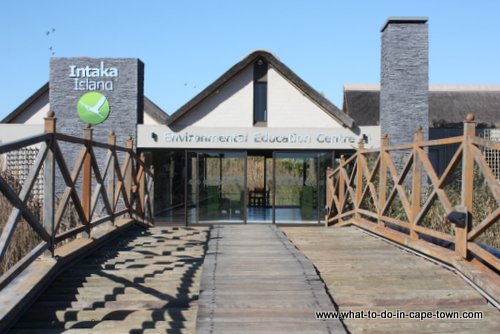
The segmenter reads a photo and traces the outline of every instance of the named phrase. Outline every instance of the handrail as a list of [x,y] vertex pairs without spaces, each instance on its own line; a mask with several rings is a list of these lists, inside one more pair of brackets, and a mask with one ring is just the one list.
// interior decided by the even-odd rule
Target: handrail
[[[125,147],[117,146],[115,133],[111,132],[108,137],[108,143],[102,143],[92,140],[92,129],[89,125],[84,131],[84,139],[56,132],[56,120],[54,112],[49,112],[45,120],[45,133],[0,146],[0,155],[35,145],[39,145],[39,153],[19,192],[0,173],[0,192],[12,207],[11,213],[3,228],[0,238],[0,264],[6,262],[8,249],[16,242],[13,238],[22,218],[28,223],[35,237],[40,238],[41,242],[33,248],[25,250],[25,254],[38,254],[40,249],[44,249],[44,256],[53,256],[56,248],[75,238],[91,238],[94,228],[106,222],[112,223],[124,215],[150,227],[153,223],[153,201],[154,195],[153,170],[146,166],[144,155],[138,155],[134,152],[132,137],[128,139]],[[20,272],[19,268],[26,268],[36,257],[26,255],[16,263],[10,264],[0,278],[0,290]],[[35,181],[43,177],[44,195],[40,212],[36,212],[28,203],[33,200],[32,191]],[[63,143],[79,144],[80,152],[75,162],[69,162],[60,148]],[[107,150],[105,161],[96,158],[96,150]],[[62,176],[62,180],[56,180],[56,170]],[[61,186],[61,181],[65,184],[62,189],[55,189]]]
[[[500,272],[500,258],[489,251],[479,239],[486,236],[489,230],[494,236],[500,228],[500,187],[499,178],[492,170],[482,150],[500,150],[500,144],[476,136],[476,124],[472,115],[468,115],[464,123],[464,131],[462,136],[424,141],[422,129],[416,132],[412,143],[393,147],[388,146],[389,140],[386,134],[382,137],[380,149],[366,150],[361,141],[355,153],[347,160],[342,156],[335,169],[327,168],[326,211],[325,225],[356,225],[408,246],[418,245],[419,250],[449,263],[459,259],[468,263],[477,259],[496,272]],[[441,175],[435,171],[427,150],[436,146],[447,146],[456,150]],[[465,208],[467,220],[463,227],[446,219],[448,214],[461,208]],[[476,210],[474,200],[477,192],[488,194],[488,208],[481,214]],[[447,193],[449,181],[460,182],[460,189],[456,188],[453,193]],[[430,218],[442,220],[442,226],[429,224]],[[493,240],[493,247],[500,251],[500,240]],[[478,175],[482,181],[480,190],[474,182]]]

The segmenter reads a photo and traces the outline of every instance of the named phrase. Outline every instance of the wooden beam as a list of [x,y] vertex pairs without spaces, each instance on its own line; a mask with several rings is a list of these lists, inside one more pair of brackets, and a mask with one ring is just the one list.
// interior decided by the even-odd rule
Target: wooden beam
[[491,226],[495,223],[499,223],[500,215],[500,207],[499,207],[491,213],[479,224],[471,231],[468,234],[468,239],[469,241],[473,241],[483,233],[487,228]]
[[[31,191],[36,181],[38,175],[48,151],[47,143],[43,142],[38,153],[33,165],[26,179],[18,196],[20,200],[26,205]],[[21,214],[21,209],[18,207],[13,207],[8,219],[3,228],[0,238],[0,258],[3,258],[14,232],[18,222]]]
[[[471,138],[475,136],[476,128],[476,123],[474,122],[474,118],[470,113],[464,122],[464,137],[462,159],[462,175],[461,204],[468,212],[469,217],[472,217],[473,213],[473,199],[474,167],[474,157],[471,150],[472,145],[470,142]],[[469,220],[463,228],[455,226],[455,234],[456,238],[455,245],[455,251],[461,258],[468,259],[468,244],[467,237],[471,222]]]
[[422,169],[421,164],[418,153],[419,149],[419,145],[422,143],[424,136],[422,128],[421,128],[416,131],[414,135],[413,162],[411,191],[411,195],[410,220],[410,238],[414,239],[418,239],[418,235],[415,230],[415,227],[417,223],[417,217],[421,207],[421,197],[422,191],[421,187],[422,183]]

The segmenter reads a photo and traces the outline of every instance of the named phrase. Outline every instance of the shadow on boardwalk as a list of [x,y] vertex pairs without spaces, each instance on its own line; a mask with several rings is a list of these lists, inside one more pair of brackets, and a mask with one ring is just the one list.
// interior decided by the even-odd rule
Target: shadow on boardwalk
[[146,230],[135,228],[90,255],[61,274],[20,320],[11,333],[58,333],[85,332],[150,333],[164,332],[193,333],[195,324],[201,268],[205,254],[208,228],[163,227]]

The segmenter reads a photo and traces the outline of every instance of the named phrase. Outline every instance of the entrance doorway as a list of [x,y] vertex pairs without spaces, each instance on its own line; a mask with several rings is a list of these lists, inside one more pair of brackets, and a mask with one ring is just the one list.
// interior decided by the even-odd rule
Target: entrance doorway
[[199,151],[197,152],[188,152],[188,180],[187,184],[188,200],[190,207],[189,223],[236,222],[245,222],[245,208],[246,180],[245,176],[246,162],[246,152],[216,151]]
[[155,205],[158,221],[192,224],[201,223],[284,223],[292,224],[320,223],[324,216],[323,209],[325,205],[326,167],[333,165],[333,152],[253,150],[244,151],[214,150],[177,150],[179,151],[153,153],[152,162],[155,167]]
[[273,220],[276,223],[318,223],[322,219],[325,202],[324,196],[325,192],[325,187],[326,169],[331,160],[331,154],[312,152],[275,152],[273,161],[274,167],[274,173],[273,177],[274,183],[273,194],[274,200],[273,211],[274,215]]
[[273,200],[272,196],[273,176],[273,158],[272,151],[248,151],[247,156],[247,187],[248,191],[247,202],[247,223],[273,223]]

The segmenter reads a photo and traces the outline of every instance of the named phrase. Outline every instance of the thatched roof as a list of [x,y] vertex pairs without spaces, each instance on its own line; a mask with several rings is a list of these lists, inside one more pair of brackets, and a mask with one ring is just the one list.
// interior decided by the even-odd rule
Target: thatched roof
[[[462,123],[468,113],[472,113],[479,124],[490,127],[500,127],[500,85],[429,85],[429,123],[431,128],[442,127],[452,127]],[[380,85],[374,84],[346,84],[344,87],[344,96],[343,111],[353,118],[358,126],[369,125],[378,125],[379,121]]]
[[217,91],[222,86],[259,58],[264,58],[270,66],[271,66],[288,80],[306,96],[320,107],[328,114],[342,125],[350,128],[354,126],[354,120],[336,107],[336,106],[314,89],[272,54],[266,51],[259,50],[251,53],[238,63],[236,64],[216,80],[208,86],[201,92],[171,115],[166,123],[170,125],[183,116],[188,113],[196,106]]

